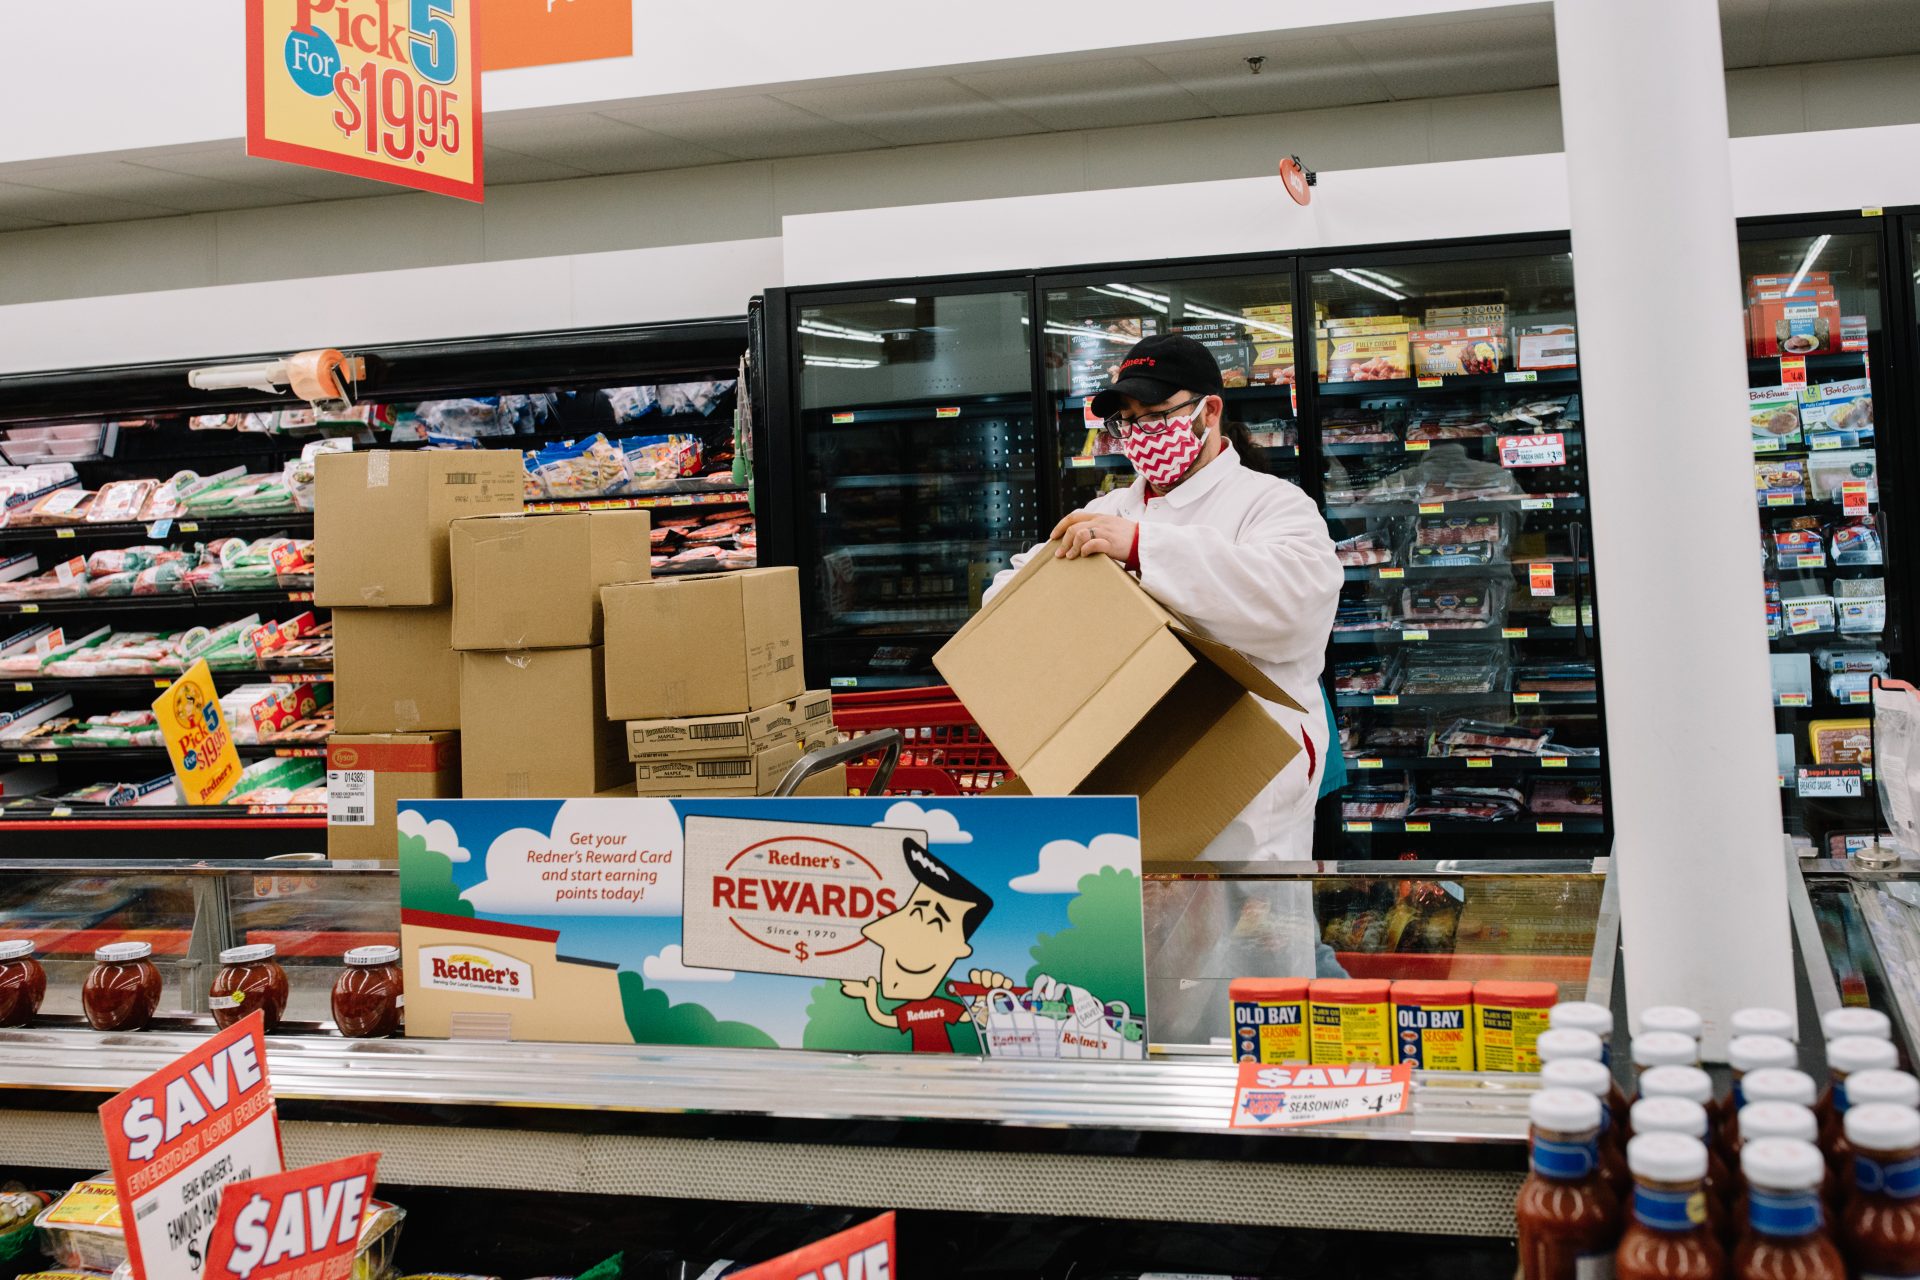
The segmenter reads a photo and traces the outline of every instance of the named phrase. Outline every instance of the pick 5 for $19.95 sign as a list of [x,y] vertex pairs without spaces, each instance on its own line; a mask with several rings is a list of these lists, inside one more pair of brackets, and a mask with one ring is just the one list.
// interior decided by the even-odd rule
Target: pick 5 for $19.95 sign
[[248,57],[248,154],[389,182],[477,201],[482,199],[481,88],[476,35],[478,0],[246,0]]

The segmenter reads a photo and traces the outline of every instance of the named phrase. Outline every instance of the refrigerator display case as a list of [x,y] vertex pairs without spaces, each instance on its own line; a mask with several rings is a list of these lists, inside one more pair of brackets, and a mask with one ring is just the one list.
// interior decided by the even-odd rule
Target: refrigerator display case
[[1881,503],[1882,443],[1874,422],[1886,415],[1890,366],[1884,299],[1884,242],[1879,226],[1863,232],[1857,222],[1748,228],[1740,248],[1749,378],[1747,417],[1752,446],[1760,557],[1765,569],[1765,623],[1770,646],[1776,753],[1785,829],[1808,853],[1845,856],[1870,839],[1877,824],[1871,750],[1871,681],[1881,673],[1903,674],[1898,617],[1888,585],[1891,530]]
[[1347,579],[1335,621],[1327,670],[1350,779],[1339,800],[1342,847],[1413,857],[1434,834],[1472,835],[1499,848],[1538,848],[1540,836],[1601,844],[1606,831],[1604,732],[1571,257],[1562,245],[1515,245],[1473,251],[1397,253],[1309,261],[1303,269],[1314,335],[1312,392],[1306,397],[1310,451],[1319,459],[1321,498]]
[[[1790,877],[1790,901],[1799,949],[1803,956],[1817,1013],[1841,1007],[1874,1008],[1890,1016],[1907,1070],[1920,1063],[1920,860],[1893,858],[1877,863],[1851,859],[1800,859],[1799,874]],[[1871,852],[1884,854],[1886,846],[1876,846]]]

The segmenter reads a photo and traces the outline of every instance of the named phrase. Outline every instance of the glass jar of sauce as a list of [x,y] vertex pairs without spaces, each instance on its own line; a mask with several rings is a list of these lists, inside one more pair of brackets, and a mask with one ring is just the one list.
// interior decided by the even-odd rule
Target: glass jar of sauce
[[220,1028],[230,1027],[257,1009],[264,1012],[264,1030],[270,1034],[279,1027],[289,996],[288,976],[275,958],[276,948],[271,944],[255,944],[225,949],[218,955],[222,967],[216,975],[210,991],[209,1002],[214,1020]]
[[46,979],[43,968],[34,957],[34,945],[29,939],[0,940],[0,1027],[18,1027],[28,1025],[39,1010],[45,995]]
[[143,1029],[149,1024],[159,1004],[162,986],[162,976],[151,960],[151,945],[144,942],[121,942],[100,947],[94,954],[96,963],[84,982],[81,995],[82,1008],[90,1025],[98,1031],[135,1031]]
[[1530,1172],[1519,1192],[1515,1209],[1522,1280],[1570,1280],[1588,1273],[1612,1254],[1620,1233],[1620,1204],[1600,1173],[1599,1150],[1602,1104],[1591,1094],[1562,1089],[1541,1089],[1530,1101]]
[[1741,1156],[1742,1173],[1750,1192],[1746,1227],[1734,1254],[1734,1275],[1741,1280],[1846,1280],[1846,1268],[1839,1251],[1826,1231],[1820,1189],[1827,1170],[1823,1156],[1809,1141],[1759,1137],[1744,1144]]
[[371,946],[349,949],[344,958],[346,967],[334,984],[331,1000],[334,1020],[342,1035],[352,1038],[377,1038],[393,1035],[404,1026],[404,987],[398,948],[390,946]]
[[1615,1256],[1615,1280],[1720,1280],[1726,1273],[1726,1255],[1709,1224],[1707,1205],[1709,1197],[1703,1186],[1708,1167],[1708,1148],[1699,1140],[1672,1133],[1653,1133],[1636,1136],[1628,1143],[1628,1160],[1635,1182],[1632,1213]]
[[1893,1104],[1873,1103],[1850,1107],[1842,1124],[1854,1156],[1851,1186],[1841,1227],[1842,1249],[1857,1275],[1893,1277],[1920,1275],[1920,1113]]

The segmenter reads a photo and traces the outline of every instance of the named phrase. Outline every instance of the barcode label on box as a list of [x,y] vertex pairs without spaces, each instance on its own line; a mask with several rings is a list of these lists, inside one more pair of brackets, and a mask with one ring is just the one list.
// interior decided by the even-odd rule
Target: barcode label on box
[[689,737],[694,740],[709,740],[727,738],[736,738],[744,736],[745,726],[739,721],[689,726]]
[[795,655],[787,655],[776,660],[774,668],[775,672],[783,672],[792,669],[795,664]]
[[448,472],[445,476],[444,483],[448,485],[476,485],[479,481],[478,472]]
[[723,760],[721,761],[701,762],[697,765],[696,776],[706,778],[745,777],[752,771],[752,762],[748,760]]
[[375,826],[374,808],[375,776],[372,770],[329,770],[327,776],[327,825],[332,826]]

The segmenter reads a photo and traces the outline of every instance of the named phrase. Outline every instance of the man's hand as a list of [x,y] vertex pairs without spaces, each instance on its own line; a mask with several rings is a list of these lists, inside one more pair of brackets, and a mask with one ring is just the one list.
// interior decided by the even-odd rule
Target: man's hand
[[878,982],[874,977],[863,980],[844,980],[841,984],[841,989],[844,996],[865,1001],[877,999]]
[[1080,510],[1069,514],[1056,525],[1049,539],[1063,542],[1056,552],[1056,557],[1071,558],[1104,554],[1124,564],[1132,551],[1137,534],[1137,523],[1117,517]]
[[988,969],[969,970],[968,979],[970,983],[983,987],[1013,989],[1014,983],[1007,975]]

